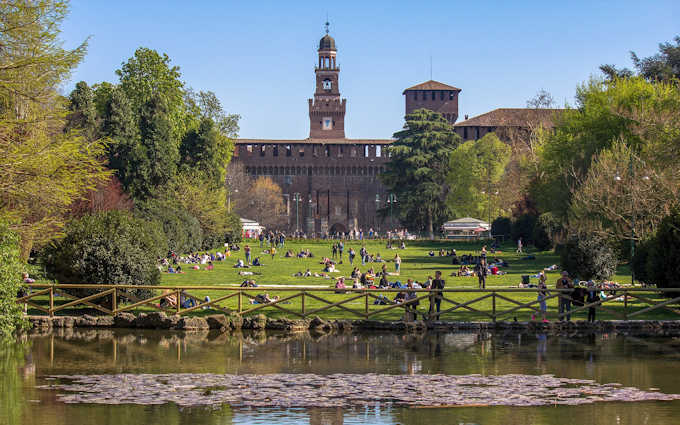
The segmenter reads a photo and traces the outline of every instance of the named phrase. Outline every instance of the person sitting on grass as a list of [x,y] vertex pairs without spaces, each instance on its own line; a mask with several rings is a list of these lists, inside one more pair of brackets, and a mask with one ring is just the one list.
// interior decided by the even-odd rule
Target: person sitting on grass
[[250,266],[246,266],[243,260],[242,259],[238,259],[236,263],[234,264],[233,268],[247,268]]
[[266,294],[259,294],[254,297],[254,299],[251,299],[250,302],[252,304],[266,304],[274,302],[279,300],[279,296],[276,296],[270,297],[268,293],[264,293]]
[[434,251],[432,250],[431,251],[430,250],[428,254],[430,257],[434,257],[435,255]]
[[257,287],[256,282],[254,279],[246,279],[241,283],[240,287]]
[[209,261],[206,267],[206,271],[207,270],[209,271],[214,269],[214,265],[213,265],[212,261]]
[[284,257],[287,258],[292,258],[294,255],[293,251],[289,249],[285,254]]
[[400,248],[401,249],[403,250],[406,249],[406,246],[404,241],[401,241]]
[[394,299],[394,302],[399,304],[404,302],[404,301],[406,297],[406,293],[404,292],[398,292]]
[[360,279],[353,279],[353,284],[352,288],[355,289],[362,289],[363,287],[362,283],[358,280]]
[[391,285],[390,284],[385,273],[383,273],[379,282],[379,287],[382,288],[387,288]]
[[355,267],[351,273],[351,277],[352,279],[359,278],[361,274],[361,273],[358,267]]
[[256,257],[253,261],[253,266],[263,266],[263,264],[261,262],[259,257]]
[[176,297],[171,291],[166,289],[163,293],[165,295],[164,297],[160,299],[159,306],[161,308],[172,308],[177,306],[177,302]]
[[176,271],[172,266],[168,266],[167,272],[170,273],[176,273]]
[[335,293],[342,294],[346,293],[347,292],[343,290],[346,289],[345,280],[344,282],[344,277],[339,277],[335,285],[335,289],[339,289],[335,291]]

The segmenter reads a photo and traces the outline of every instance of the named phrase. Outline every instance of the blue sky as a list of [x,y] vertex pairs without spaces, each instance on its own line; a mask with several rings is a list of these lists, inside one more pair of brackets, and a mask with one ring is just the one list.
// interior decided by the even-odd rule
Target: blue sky
[[540,89],[547,89],[559,103],[572,103],[576,85],[598,73],[598,65],[607,63],[630,67],[630,49],[645,57],[656,52],[658,43],[668,41],[680,33],[680,2],[675,1],[468,1],[329,1],[325,8],[319,1],[248,1],[72,0],[71,12],[62,30],[66,47],[72,47],[91,35],[88,55],[64,90],[69,91],[80,79],[92,84],[102,81],[116,82],[115,70],[142,45],[168,54],[174,64],[180,67],[185,83],[197,90],[214,90],[228,112],[242,115],[240,138],[307,138],[309,130],[307,100],[314,91],[314,72],[319,38],[324,34],[324,23],[328,13],[332,36],[337,40],[341,95],[347,98],[346,135],[352,138],[388,138],[403,125],[404,106],[403,89],[430,79],[430,60],[432,56],[434,79],[461,88],[459,114],[473,116],[500,107],[520,107]]

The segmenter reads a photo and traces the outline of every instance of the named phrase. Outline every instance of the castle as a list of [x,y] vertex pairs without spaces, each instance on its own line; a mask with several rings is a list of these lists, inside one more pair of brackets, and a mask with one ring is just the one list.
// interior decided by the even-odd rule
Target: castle
[[[341,98],[339,87],[340,70],[337,64],[337,51],[335,41],[328,33],[327,23],[326,34],[319,40],[318,63],[315,67],[315,89],[313,98],[308,100],[310,130],[308,139],[291,140],[237,139],[233,160],[242,164],[248,174],[254,177],[265,176],[272,178],[282,189],[288,220],[288,231],[298,231],[310,234],[345,232],[362,229],[386,230],[397,226],[396,220],[378,218],[377,211],[396,201],[379,180],[379,176],[388,160],[387,148],[394,139],[345,139],[345,124],[346,99]],[[477,139],[490,132],[505,129],[524,128],[537,117],[548,118],[548,112],[526,109],[499,109],[456,124],[458,117],[458,97],[461,89],[431,80],[404,90],[406,114],[422,107],[439,112],[454,126],[454,130],[465,140]],[[538,114],[534,116],[527,116],[527,111]]]

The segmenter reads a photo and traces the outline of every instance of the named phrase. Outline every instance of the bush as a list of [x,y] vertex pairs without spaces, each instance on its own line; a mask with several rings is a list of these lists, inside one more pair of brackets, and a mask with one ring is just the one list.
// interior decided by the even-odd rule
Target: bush
[[497,217],[493,222],[491,226],[491,232],[493,236],[503,236],[504,238],[508,238],[511,236],[512,222],[509,217]]
[[[650,252],[654,243],[654,238],[648,239],[636,245],[635,249],[635,253],[632,260],[631,265],[634,276],[637,281],[647,283],[651,282],[649,273],[648,272],[648,264],[650,256]],[[630,257],[630,241],[627,241],[626,245],[627,249],[628,257]]]
[[647,275],[651,283],[655,283],[657,287],[666,288],[675,288],[680,287],[680,263],[678,260],[680,253],[680,210],[675,210],[668,216],[663,219],[657,230],[656,235],[650,243],[646,269]]
[[241,223],[239,217],[234,214],[230,214],[227,218],[227,226],[230,230],[223,233],[205,233],[201,249],[207,250],[222,247],[227,242],[233,243],[241,241]]
[[10,337],[18,327],[23,327],[25,323],[22,318],[22,310],[20,305],[15,302],[18,292],[21,286],[21,278],[22,264],[19,253],[19,239],[9,228],[6,222],[0,220],[0,339]]
[[603,237],[593,235],[574,235],[569,238],[564,246],[560,248],[561,264],[562,270],[568,271],[572,277],[577,277],[582,280],[588,280],[592,279],[601,280],[607,279],[615,273],[618,263],[617,257],[615,252]]
[[542,251],[546,251],[552,249],[552,242],[549,235],[548,231],[544,225],[539,220],[534,227],[532,238],[533,243],[537,250]]
[[[160,229],[149,222],[132,217],[129,213],[118,211],[110,211],[87,216],[69,223],[65,229],[66,236],[45,249],[42,255],[42,259],[49,276],[61,283],[117,284],[134,285],[157,285],[160,281],[160,273],[157,267],[157,258],[167,253],[167,242]],[[81,296],[92,294],[94,290],[73,291]]]
[[152,200],[136,205],[136,215],[141,218],[146,220],[155,222],[162,228],[167,240],[168,249],[180,254],[196,251],[203,247],[204,238],[202,229],[197,219],[193,216],[180,205],[174,205],[167,201],[155,200]]
[[524,214],[519,217],[515,221],[512,225],[511,233],[513,241],[517,241],[521,237],[525,245],[532,242],[533,238],[534,228],[537,222],[537,216],[532,214]]

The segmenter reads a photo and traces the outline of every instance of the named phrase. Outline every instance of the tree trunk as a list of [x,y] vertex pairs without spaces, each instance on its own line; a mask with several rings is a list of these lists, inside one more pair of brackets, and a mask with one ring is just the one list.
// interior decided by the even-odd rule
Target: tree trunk
[[429,208],[427,210],[428,225],[428,229],[429,239],[434,239],[433,225],[432,210],[433,209]]

